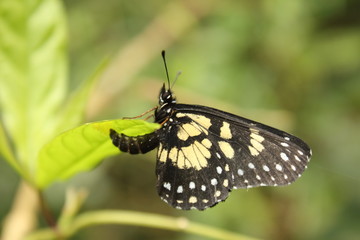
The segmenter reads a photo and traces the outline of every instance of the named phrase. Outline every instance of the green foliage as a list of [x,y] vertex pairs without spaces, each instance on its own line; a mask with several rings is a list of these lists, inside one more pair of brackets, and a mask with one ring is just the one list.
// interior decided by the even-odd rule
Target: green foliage
[[27,176],[26,175],[25,171],[24,173],[21,167],[16,160],[16,159],[12,152],[7,138],[3,127],[1,121],[0,123],[0,152],[2,155],[9,163],[18,173],[22,173],[23,176]]
[[[1,13],[0,24],[0,61],[2,65],[0,69],[0,103],[2,120],[0,124],[0,152],[13,168],[26,179],[40,188],[52,183],[56,179],[64,179],[82,170],[88,169],[102,159],[93,160],[99,155],[92,155],[92,162],[87,165],[83,158],[84,148],[78,148],[81,152],[76,152],[69,153],[65,146],[60,146],[59,142],[70,141],[67,147],[74,146],[74,142],[89,141],[94,140],[92,135],[85,139],[87,135],[96,124],[86,125],[82,128],[65,133],[53,141],[49,142],[55,136],[63,131],[79,124],[83,119],[85,106],[90,92],[107,62],[103,62],[89,79],[70,95],[67,91],[67,36],[66,21],[61,2],[56,0],[42,1],[32,1],[26,4],[21,1],[1,1],[0,9]],[[98,144],[110,139],[103,137]],[[108,152],[104,151],[101,156],[105,157]],[[69,159],[74,161],[69,165]],[[96,148],[96,144],[92,143],[92,146]],[[12,143],[15,148],[10,148]]]
[[9,137],[15,146],[15,153],[17,162],[30,176],[34,174],[36,168],[37,156],[40,149],[55,133],[55,125],[66,96],[67,64],[66,53],[67,38],[66,33],[65,18],[59,1],[54,0],[44,1],[29,1],[25,4],[19,0],[5,0],[0,3],[1,14],[0,25],[0,60],[1,64],[0,77],[1,81],[0,96],[0,103],[4,127]]
[[64,132],[56,137],[42,148],[39,154],[38,164],[36,178],[36,186],[43,188],[55,181],[61,179],[66,179],[82,171],[90,170],[106,157],[119,153],[118,149],[114,147],[109,137],[109,128],[116,129],[119,133],[136,136],[152,132],[158,128],[160,124],[150,123],[140,120],[114,120],[112,121],[105,121],[86,124],[71,130]]

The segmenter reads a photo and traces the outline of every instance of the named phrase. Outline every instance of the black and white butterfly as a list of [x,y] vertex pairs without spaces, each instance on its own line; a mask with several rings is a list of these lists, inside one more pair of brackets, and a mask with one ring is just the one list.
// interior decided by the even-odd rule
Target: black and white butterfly
[[[157,191],[161,199],[173,207],[185,210],[194,209],[203,210],[213,206],[227,198],[231,189],[244,188],[249,188],[261,186],[278,186],[287,185],[298,179],[306,168],[311,156],[311,150],[305,142],[294,136],[282,131],[242,117],[216,109],[204,106],[183,104],[178,104],[170,87],[166,88],[164,83],[159,96],[159,105],[155,111],[155,122],[161,124],[161,128],[154,132],[140,136],[132,137],[110,130],[110,136],[114,145],[124,152],[128,152],[132,154],[145,153],[157,148],[157,161],[156,165],[157,185]],[[167,69],[163,51],[162,53],[166,69]]]

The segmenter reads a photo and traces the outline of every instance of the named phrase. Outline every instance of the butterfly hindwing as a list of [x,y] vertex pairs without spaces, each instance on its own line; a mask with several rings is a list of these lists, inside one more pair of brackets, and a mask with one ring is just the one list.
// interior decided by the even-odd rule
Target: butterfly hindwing
[[296,180],[304,170],[311,154],[310,149],[303,141],[282,131],[270,127],[241,117],[215,109],[206,107],[193,105],[177,104],[168,120],[158,132],[160,143],[157,156],[158,158],[156,172],[158,179],[157,189],[161,198],[174,207],[182,209],[204,209],[226,199],[232,188],[247,188],[259,186],[269,186],[286,185]]

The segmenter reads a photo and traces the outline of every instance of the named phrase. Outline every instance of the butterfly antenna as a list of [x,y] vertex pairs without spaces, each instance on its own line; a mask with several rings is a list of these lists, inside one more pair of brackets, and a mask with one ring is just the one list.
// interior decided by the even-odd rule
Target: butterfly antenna
[[168,70],[165,56],[165,50],[162,50],[161,54],[163,59],[164,64],[166,72],[167,81],[168,83],[169,89],[171,89],[170,83]]
[[172,89],[172,88],[179,77],[182,73],[181,71],[178,71],[172,84],[171,85],[170,89]]

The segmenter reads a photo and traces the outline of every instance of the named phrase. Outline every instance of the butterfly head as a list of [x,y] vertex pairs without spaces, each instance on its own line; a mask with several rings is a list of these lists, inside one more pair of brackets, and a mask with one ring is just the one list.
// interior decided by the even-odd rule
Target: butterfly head
[[159,106],[155,111],[155,122],[159,123],[163,123],[168,117],[173,107],[175,103],[176,105],[176,100],[171,90],[166,88],[165,85],[165,83],[161,89],[159,96]]
[[176,103],[176,99],[173,93],[170,88],[167,89],[164,84],[161,89],[159,96],[159,103],[160,107],[165,105],[168,104],[172,104]]

